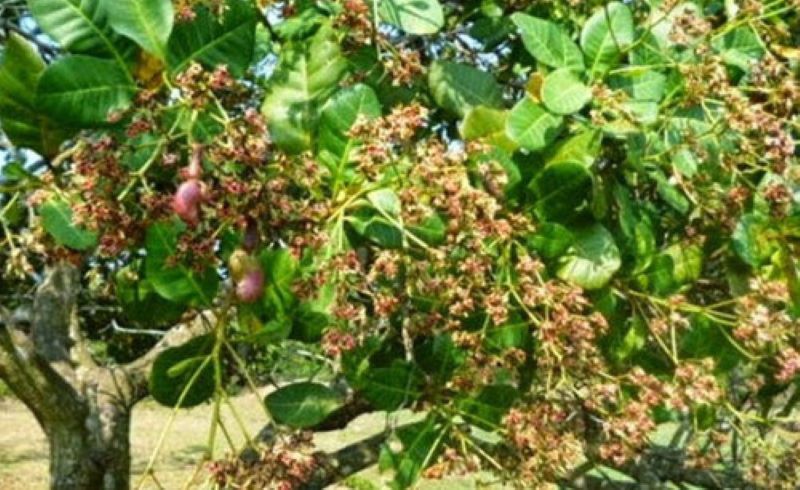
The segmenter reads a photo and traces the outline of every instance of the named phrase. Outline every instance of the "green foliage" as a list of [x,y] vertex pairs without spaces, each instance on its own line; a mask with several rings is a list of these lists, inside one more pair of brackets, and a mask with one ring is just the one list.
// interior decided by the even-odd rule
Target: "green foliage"
[[171,0],[132,0],[128,2],[115,2],[107,3],[106,7],[109,23],[116,32],[134,41],[146,51],[164,60],[166,56],[166,45],[172,29],[174,13]]
[[272,139],[279,147],[288,152],[296,153],[311,147],[311,132],[316,129],[319,107],[322,101],[333,93],[339,80],[347,68],[346,60],[341,56],[339,47],[329,27],[324,27],[308,42],[304,40],[286,47],[281,57],[281,63],[270,84],[270,89],[263,102],[262,111],[270,122],[269,128]]
[[149,388],[151,396],[158,402],[164,405],[173,407],[188,408],[198,405],[210,399],[214,393],[216,384],[214,367],[211,356],[214,344],[214,338],[210,335],[204,335],[192,339],[181,345],[169,348],[160,353],[153,364],[151,371]]
[[201,7],[197,10],[195,19],[189,22],[178,23],[169,37],[167,44],[167,64],[171,72],[178,73],[186,69],[193,60],[207,67],[214,67],[224,63],[233,74],[241,75],[252,60],[254,49],[257,16],[250,1],[244,0],[227,0],[225,4],[226,8],[226,15],[220,19],[207,8]]
[[63,201],[53,200],[42,205],[39,209],[43,228],[60,244],[76,250],[86,250],[92,248],[96,245],[96,235],[88,230],[83,229],[74,223],[72,210],[69,204]]
[[301,382],[285,386],[267,395],[265,402],[267,407],[277,423],[284,424],[292,427],[301,428],[311,427],[321,422],[334,411],[341,406],[342,401],[340,395],[331,389],[321,384],[308,382]]
[[438,0],[380,0],[379,14],[382,20],[399,28],[409,34],[422,35],[433,34],[439,31],[444,25],[444,17],[442,7]]
[[59,126],[50,119],[38,113],[35,102],[36,88],[45,65],[34,48],[21,37],[12,33],[3,52],[0,64],[0,123],[6,136],[17,146],[29,148],[46,156],[51,156],[57,153],[62,140],[71,132],[69,128]]
[[[159,356],[150,381],[155,399],[171,406],[224,401],[223,381],[245,379],[242,369],[298,378],[266,397],[265,405],[286,431],[312,427],[355,406],[389,413],[381,466],[391,470],[395,488],[411,488],[424,473],[471,467],[476,460],[524,489],[563,481],[584,460],[594,464],[585,477],[631,482],[626,469],[654,444],[652,436],[665,421],[683,428],[675,449],[715,460],[716,468],[739,468],[750,486],[770,486],[754,470],[795,483],[791,442],[772,432],[792,413],[800,352],[796,321],[800,312],[800,192],[797,141],[800,12],[788,1],[757,2],[750,8],[722,0],[696,2],[344,0],[282,2],[262,10],[251,1],[197,2],[190,11],[165,1],[29,0],[33,20],[59,45],[53,53],[23,29],[6,40],[0,62],[0,124],[15,147],[35,150],[47,159],[34,171],[15,161],[1,167],[0,216],[5,247],[1,253],[10,288],[33,287],[32,270],[61,257],[80,262],[91,299],[115,303],[124,319],[139,328],[159,329],[208,309],[217,317],[212,334],[172,347]],[[409,425],[394,424],[399,409],[420,413]],[[290,360],[297,350],[310,359],[298,370]],[[772,460],[761,458],[768,441]]]

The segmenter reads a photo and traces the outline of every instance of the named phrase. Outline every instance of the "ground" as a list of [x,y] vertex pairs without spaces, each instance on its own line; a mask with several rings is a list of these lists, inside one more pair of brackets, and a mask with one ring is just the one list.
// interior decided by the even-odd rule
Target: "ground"
[[[20,403],[12,399],[0,400],[0,490],[43,490],[47,488],[48,449],[44,435],[31,413]],[[163,489],[204,488],[205,472],[201,469],[193,484],[191,476],[197,473],[197,464],[206,448],[212,406],[205,405],[189,410],[178,411],[155,466],[155,474]],[[172,411],[148,400],[139,404],[134,410],[132,424],[132,488],[136,489],[138,484]],[[380,431],[385,421],[385,414],[370,414],[353,421],[347,429],[319,434],[315,439],[322,450],[333,450]],[[265,425],[266,416],[258,398],[251,394],[233,397],[232,401],[242,423],[252,435]],[[367,490],[387,488],[385,480],[374,467],[360,474],[352,488]],[[235,444],[240,445],[244,440],[243,432],[227,407],[223,405],[223,420]],[[430,490],[437,488],[444,489],[475,488],[475,482],[443,482],[426,482],[422,486]],[[218,434],[216,441],[219,455],[229,450],[223,434]],[[159,488],[152,480],[148,480],[139,488],[148,490]]]

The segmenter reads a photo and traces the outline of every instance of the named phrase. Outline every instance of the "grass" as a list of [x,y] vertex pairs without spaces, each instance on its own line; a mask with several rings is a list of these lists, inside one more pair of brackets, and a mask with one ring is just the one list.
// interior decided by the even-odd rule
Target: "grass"
[[[12,398],[0,399],[0,490],[44,490],[48,488],[48,449],[45,437],[31,413],[18,401]],[[155,474],[161,486],[169,490],[185,488],[186,483],[191,482],[190,488],[204,488],[205,473],[202,469],[197,478],[192,479],[205,452],[211,411],[210,404],[179,412],[155,466]],[[160,434],[172,411],[151,401],[138,404],[133,413],[131,433],[133,486],[135,488],[157,443]],[[332,451],[381,431],[386,420],[385,414],[375,413],[359,417],[344,430],[320,433],[315,436],[315,441],[320,450]],[[265,424],[265,414],[260,406],[261,400],[250,394],[242,394],[231,399],[248,431],[254,435]],[[381,475],[373,466],[335,487],[341,489],[370,490],[388,488],[387,475]],[[223,419],[235,444],[242,445],[245,439],[229,409],[223,407]],[[477,488],[474,482],[450,480],[446,482],[430,482],[419,488],[458,489]],[[216,456],[224,455],[229,450],[223,436],[217,435]],[[142,488],[149,490],[159,487],[150,479]]]

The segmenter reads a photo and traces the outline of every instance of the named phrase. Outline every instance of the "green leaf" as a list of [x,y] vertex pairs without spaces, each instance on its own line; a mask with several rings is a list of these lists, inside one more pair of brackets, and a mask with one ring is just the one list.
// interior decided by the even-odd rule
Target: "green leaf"
[[142,277],[139,277],[141,264],[137,261],[135,264],[121,269],[114,275],[114,285],[117,298],[127,319],[146,328],[152,328],[162,326],[171,326],[179,320],[185,309],[182,305],[170,302],[156,293],[149,281]]
[[646,101],[659,102],[663,97],[665,90],[667,78],[666,75],[650,69],[642,69],[642,70],[613,75],[609,80],[609,86],[615,89],[622,90],[630,97],[637,101]]
[[563,255],[572,244],[574,240],[573,234],[565,227],[557,223],[543,223],[537,228],[536,233],[528,237],[527,244],[543,258],[550,259]]
[[619,251],[610,232],[601,225],[596,224],[575,231],[576,239],[568,255],[563,258],[557,273],[560,278],[574,283],[585,289],[599,289],[606,285],[621,265],[621,261]]
[[593,165],[595,160],[600,153],[602,140],[602,132],[595,129],[587,129],[573,135],[566,139],[557,143],[552,152],[547,155],[546,165],[567,161],[578,162],[589,168]]
[[311,382],[301,382],[282,387],[266,396],[265,403],[276,423],[287,425],[294,428],[307,428],[318,424],[341,406],[342,402],[341,396],[330,388],[320,384]]
[[516,12],[511,18],[520,31],[524,45],[528,51],[532,55],[541,63],[556,68],[568,68],[582,71],[584,67],[583,55],[578,47],[561,27],[547,20]]
[[758,33],[752,26],[745,25],[729,31],[720,37],[715,37],[712,41],[712,45],[721,55],[724,62],[749,73],[754,63],[763,57],[766,52],[766,48]]
[[431,94],[438,105],[452,114],[462,117],[468,112],[471,107],[481,105],[488,107],[501,107],[503,102],[502,89],[491,74],[469,65],[447,61],[435,61],[430,68],[428,81]]
[[777,246],[774,240],[770,237],[770,233],[774,228],[768,219],[762,215],[750,213],[742,216],[733,233],[732,238],[733,248],[739,256],[748,264],[753,267],[757,267],[764,264],[777,250]]
[[531,183],[530,187],[537,199],[534,208],[537,216],[544,221],[567,222],[576,216],[581,209],[585,207],[592,194],[592,176],[585,166],[576,162],[567,161],[551,164],[544,168]]
[[81,55],[71,55],[57,60],[47,67],[39,80],[36,103],[40,110],[53,119],[58,119],[64,123],[82,127],[92,127],[108,124],[109,113],[126,109],[130,106],[137,87],[130,81],[125,71],[112,61]]
[[180,262],[172,263],[177,252],[178,237],[185,228],[184,224],[174,221],[164,221],[153,224],[148,228],[145,241],[147,253],[145,261],[146,276],[153,286],[156,292],[166,299],[180,303],[189,303],[203,305],[210,305],[216,293],[219,279],[216,272],[212,267],[208,267],[202,271],[198,272]]
[[191,61],[196,61],[209,68],[225,64],[234,76],[242,75],[251,62],[255,41],[255,32],[258,16],[252,4],[249,0],[227,0],[225,12],[221,19],[216,16],[205,6],[197,8],[195,19],[189,22],[183,22],[176,24],[169,38],[167,46],[167,65],[172,73],[178,73],[185,69]]
[[485,385],[477,395],[471,396],[464,396],[457,401],[456,406],[461,416],[467,421],[485,430],[492,431],[498,429],[503,417],[511,407],[519,395],[518,390],[509,385]]
[[40,207],[39,212],[44,229],[54,238],[57,243],[76,250],[87,250],[96,246],[96,234],[92,232],[79,227],[74,223],[72,210],[69,204],[60,200],[52,200],[45,203]]
[[394,217],[399,216],[402,210],[400,199],[394,191],[390,189],[379,189],[368,193],[367,198],[373,206],[384,214]]
[[364,375],[358,386],[365,397],[376,409],[390,411],[396,410],[414,401],[421,395],[420,388],[421,381],[419,373],[414,365],[401,361],[397,361],[389,367],[370,368]]
[[168,348],[159,354],[153,364],[150,375],[149,384],[149,390],[152,397],[160,404],[171,407],[189,408],[201,404],[213,396],[216,386],[213,364],[208,358],[213,350],[214,338],[210,335],[204,335],[192,339],[180,346]]
[[457,368],[463,364],[467,357],[466,352],[460,349],[454,342],[450,334],[441,334],[431,338],[426,339],[419,347],[415,349],[415,359],[419,364],[420,368],[440,382],[444,382],[450,379],[450,378]]
[[529,98],[525,97],[517,103],[511,111],[506,123],[506,132],[509,137],[523,148],[534,151],[542,150],[556,139],[561,131],[563,119],[561,116],[551,114],[546,109]]
[[15,146],[31,149],[46,157],[50,157],[57,153],[61,142],[72,133],[69,129],[39,114],[35,105],[36,88],[41,74],[45,70],[45,65],[34,48],[20,36],[12,32],[0,57],[0,124],[3,132]]
[[551,73],[545,77],[542,88],[542,100],[547,109],[557,114],[572,114],[581,110],[592,98],[592,90],[581,82],[580,78],[571,69],[560,69]]
[[166,45],[172,29],[174,14],[171,0],[127,0],[123,1],[113,1],[104,3],[107,12],[110,25],[116,32],[134,41],[146,51],[164,60],[166,59]]
[[627,6],[619,2],[611,2],[597,9],[584,25],[581,35],[580,42],[589,64],[589,72],[592,78],[597,78],[618,64],[622,51],[633,43],[634,37],[634,26],[632,13]]
[[438,213],[433,212],[416,225],[407,225],[407,229],[413,234],[428,244],[434,246],[444,244],[446,233],[446,224]]
[[110,55],[114,57],[120,69],[125,69],[124,54],[128,49],[128,44],[121,39],[110,29],[106,8],[106,3],[111,3],[103,0],[27,0],[31,13],[41,28],[60,44],[62,48],[71,53],[104,56]]
[[430,415],[424,421],[401,427],[394,434],[403,448],[397,453],[392,453],[388,447],[384,446],[380,459],[394,469],[394,479],[392,487],[396,489],[404,489],[413,486],[419,478],[421,471],[434,462],[442,447],[442,441],[447,430],[447,426],[438,422],[434,416]]
[[418,35],[425,35],[437,33],[444,25],[444,16],[442,7],[438,0],[380,0],[379,14],[382,20],[399,28],[409,34]]
[[531,338],[529,325],[518,318],[512,318],[509,322],[502,325],[489,327],[486,331],[485,344],[489,352],[502,353],[512,348],[519,349],[525,349]]
[[311,135],[317,124],[320,103],[335,90],[339,81],[347,69],[347,60],[341,56],[339,44],[335,38],[331,27],[328,25],[321,28],[310,41],[303,41],[289,46],[282,53],[279,67],[268,82],[268,91],[261,109],[269,122],[268,126],[273,142],[286,152],[298,153],[311,147]]
[[514,152],[519,146],[507,136],[505,130],[508,114],[508,110],[500,110],[479,105],[470,108],[465,115],[459,127],[462,138],[468,141],[482,139],[489,143],[510,153]]
[[381,107],[376,94],[368,85],[358,84],[340,90],[327,101],[322,108],[319,123],[319,133],[317,139],[319,159],[330,169],[334,182],[342,181],[345,177],[346,166],[352,159],[352,154],[359,145],[359,141],[349,136],[349,132],[360,116],[369,121],[381,116]]

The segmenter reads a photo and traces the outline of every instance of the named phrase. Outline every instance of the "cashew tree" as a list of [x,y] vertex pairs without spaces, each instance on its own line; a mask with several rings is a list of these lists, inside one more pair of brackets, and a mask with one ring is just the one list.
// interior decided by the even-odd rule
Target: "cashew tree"
[[[49,440],[52,489],[140,488],[154,476],[153,455],[140,480],[130,481],[130,410],[147,396],[175,411],[208,403],[213,413],[202,474],[216,488],[324,488],[377,463],[392,488],[411,488],[421,479],[473,474],[524,488],[634,488],[696,485],[705,488],[794,488],[800,476],[797,403],[800,399],[800,168],[795,142],[800,131],[800,6],[796,0],[529,0],[10,0],[0,7],[0,126],[4,145],[0,157],[0,377],[37,418]],[[282,365],[280,353],[298,350],[309,359],[309,374],[277,385],[261,400],[266,428],[237,447],[219,414],[234,390],[258,391]],[[334,453],[316,448],[313,433],[344,427],[361,414],[386,413],[384,429]],[[215,453],[215,440],[230,441],[230,455]]]

